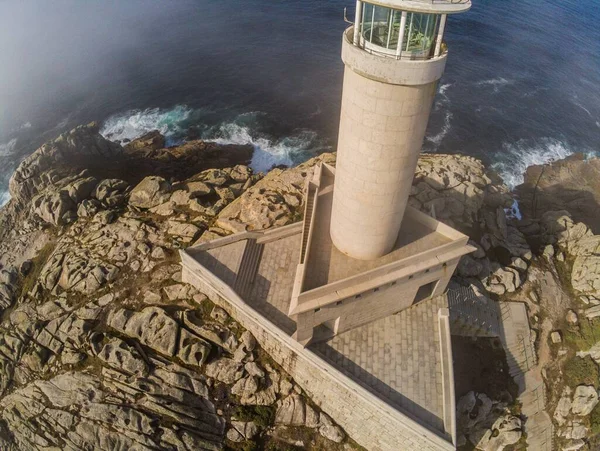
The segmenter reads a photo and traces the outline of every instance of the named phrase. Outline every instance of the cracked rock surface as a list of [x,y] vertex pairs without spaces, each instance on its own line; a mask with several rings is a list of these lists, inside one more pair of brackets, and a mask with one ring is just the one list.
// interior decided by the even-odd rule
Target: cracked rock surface
[[[0,210],[0,447],[3,451],[56,450],[168,450],[189,451],[226,449],[234,444],[285,447],[294,426],[275,424],[277,405],[294,390],[301,392],[290,376],[274,365],[252,336],[193,287],[182,283],[177,250],[194,242],[214,224],[219,214],[263,178],[246,166],[253,150],[247,146],[220,146],[195,140],[175,148],[164,149],[164,139],[155,131],[123,147],[100,137],[95,124],[78,128],[41,147],[22,163],[11,180],[11,202]],[[322,423],[303,435],[307,449],[339,449],[350,444],[338,425]],[[112,159],[127,161],[138,173],[133,177],[119,169]],[[289,428],[285,434],[278,434],[279,428]]]

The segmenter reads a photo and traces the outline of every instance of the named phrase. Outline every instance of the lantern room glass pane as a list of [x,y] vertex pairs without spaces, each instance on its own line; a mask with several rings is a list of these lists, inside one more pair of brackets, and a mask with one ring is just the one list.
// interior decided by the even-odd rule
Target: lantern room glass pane
[[[369,51],[394,56],[398,55],[398,44],[401,31],[400,28],[403,11],[371,4],[364,2],[361,23],[361,42],[365,49]],[[407,13],[402,44],[402,56],[413,58],[429,58],[434,47],[439,24],[440,14]]]
[[397,48],[401,16],[401,11],[385,7],[373,5],[365,3],[362,18],[362,36],[365,41],[376,46],[386,49],[394,50]]
[[403,50],[411,53],[416,56],[428,56],[435,41],[436,33],[439,17],[439,15],[433,14],[408,13],[404,41]]

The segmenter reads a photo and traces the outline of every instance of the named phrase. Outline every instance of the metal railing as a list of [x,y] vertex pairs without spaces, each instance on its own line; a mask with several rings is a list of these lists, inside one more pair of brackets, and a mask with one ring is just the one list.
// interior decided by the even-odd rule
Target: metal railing
[[[445,41],[441,41],[439,52],[436,54],[437,45],[435,42],[431,47],[429,53],[421,55],[408,51],[401,51],[399,55],[396,53],[389,50],[372,43],[370,43],[361,36],[359,38],[357,44],[354,44],[354,26],[349,26],[345,32],[345,39],[351,44],[370,54],[396,60],[407,61],[426,61],[443,57],[449,52]],[[381,51],[377,50],[377,47],[381,47]]]

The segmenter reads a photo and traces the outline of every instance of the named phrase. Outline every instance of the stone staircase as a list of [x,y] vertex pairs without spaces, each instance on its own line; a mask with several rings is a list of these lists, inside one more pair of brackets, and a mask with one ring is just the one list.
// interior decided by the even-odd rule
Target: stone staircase
[[452,335],[487,337],[499,337],[506,351],[509,370],[512,377],[518,377],[538,364],[531,336],[526,309],[524,304],[516,302],[496,302],[483,295],[477,293],[470,287],[455,286],[449,289],[447,293],[450,316],[451,331]]
[[[302,242],[300,262],[304,262],[307,250],[311,221],[305,220],[302,233]],[[306,197],[305,214],[304,218],[311,218],[314,207],[315,199],[315,194],[316,190],[309,185],[308,192]]]
[[507,354],[507,360],[510,375],[515,378],[525,373],[537,365],[537,358],[532,340],[526,308],[524,304],[515,302],[499,302],[503,327],[503,332],[500,336]]
[[456,286],[449,289],[447,293],[451,330],[451,335],[487,337],[500,337],[502,332],[501,315],[499,304],[482,295],[478,295],[471,287],[462,287]]
[[233,287],[236,293],[243,298],[247,297],[254,281],[261,261],[264,245],[257,242],[257,239],[248,239],[246,243],[240,264],[239,270]]
[[554,451],[552,422],[546,410],[546,395],[537,360],[525,304],[518,302],[495,302],[482,295],[478,294],[470,287],[453,286],[447,294],[450,315],[451,333],[454,335],[488,337],[497,336],[501,341],[505,351],[510,374],[519,387],[519,400],[522,406],[522,414],[527,418],[524,426],[528,436],[527,441],[530,449],[542,451]]

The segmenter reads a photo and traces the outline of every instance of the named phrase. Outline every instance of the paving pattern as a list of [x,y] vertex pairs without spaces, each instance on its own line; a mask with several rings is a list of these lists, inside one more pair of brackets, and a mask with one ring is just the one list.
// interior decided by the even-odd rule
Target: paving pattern
[[212,249],[206,252],[199,253],[196,258],[205,268],[209,270],[229,286],[233,286],[237,275],[243,254],[246,245],[246,241],[239,241],[233,243]]
[[[518,399],[522,407],[522,414],[527,418],[524,427],[527,434],[527,441],[529,449],[543,451],[553,451],[553,425],[550,417],[546,410],[546,402],[544,382],[542,375],[543,363],[538,364],[532,340],[527,312],[525,304],[518,302],[501,302],[503,332],[500,337],[506,351],[510,373],[519,387],[519,394]],[[541,338],[541,343],[547,343],[548,336]]]
[[438,310],[448,305],[445,297],[438,297],[421,303],[399,313],[338,335],[327,341],[311,346],[314,351],[390,404],[399,408],[439,431],[443,431],[443,406],[441,360],[439,339]]
[[[408,414],[437,433],[443,433],[443,400],[441,362],[439,335],[438,310],[447,306],[447,299],[443,296],[422,302],[399,313],[338,335],[328,341],[311,346],[313,351],[386,402]],[[288,315],[295,273],[301,250],[301,234],[294,235],[264,243],[255,276],[246,293],[244,300],[290,335],[295,331],[295,323]],[[235,286],[236,276],[244,270],[240,266],[247,247],[244,240],[205,252],[197,256],[198,261],[231,286]]]
[[288,315],[296,269],[299,262],[301,247],[301,237],[299,233],[289,237],[265,243],[258,271],[250,290],[250,295],[246,301],[259,311],[268,319],[276,324],[287,333],[292,334],[296,328],[295,323]]

